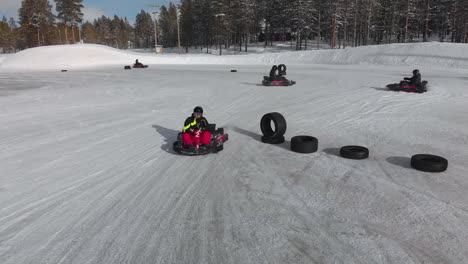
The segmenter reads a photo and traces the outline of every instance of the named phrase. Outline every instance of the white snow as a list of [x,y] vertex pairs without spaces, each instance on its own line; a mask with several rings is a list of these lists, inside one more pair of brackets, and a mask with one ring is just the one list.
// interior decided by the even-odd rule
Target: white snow
[[[317,51],[236,56],[189,55],[139,56],[140,60],[151,65],[148,69],[123,70],[123,65],[133,63],[133,54],[91,45],[37,48],[6,56],[0,66],[0,264],[53,263],[256,263],[468,263],[468,149],[468,108],[467,45],[429,43],[424,44],[390,45],[331,51]],[[230,138],[222,153],[196,157],[179,156],[172,151],[172,144],[194,105],[203,105],[208,120],[225,128]],[[264,113],[281,112],[288,122],[287,142],[281,145],[261,144],[259,122]],[[384,87],[410,73],[413,65],[419,65],[424,79],[429,81],[430,91],[424,94],[411,94],[385,91]],[[448,171],[441,173],[425,173],[410,168],[409,158],[418,152],[444,156],[449,162]],[[258,85],[271,66],[268,61],[287,61],[289,78],[298,81],[293,87],[264,87]],[[289,138],[303,134],[319,138],[319,151],[312,154],[300,154],[289,151]],[[337,155],[337,148],[349,144],[366,145],[371,151],[370,159],[359,161],[343,159]],[[61,74],[63,66],[70,70]]]

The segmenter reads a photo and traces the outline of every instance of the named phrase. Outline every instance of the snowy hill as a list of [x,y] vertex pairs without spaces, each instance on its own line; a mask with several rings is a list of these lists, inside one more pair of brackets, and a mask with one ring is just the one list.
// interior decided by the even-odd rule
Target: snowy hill
[[229,55],[219,56],[203,54],[186,54],[182,55],[172,54],[146,54],[115,49],[100,45],[86,44],[51,46],[28,49],[8,57],[3,63],[0,62],[0,69],[9,70],[49,70],[87,68],[94,67],[131,65],[137,58],[143,63],[152,65],[159,64],[203,64],[252,65],[285,63],[290,64],[340,64],[403,65],[421,68],[457,68],[468,69],[468,45],[432,42],[433,43],[393,44],[342,49],[338,50],[315,50],[307,51],[238,55]]
[[[138,55],[139,60],[152,65],[147,69],[124,70],[122,66],[134,62],[136,54],[95,45],[43,47],[5,56],[0,71],[0,264],[77,263],[99,264],[116,263],[146,264],[151,263],[264,264],[357,263],[439,264],[468,263],[468,110],[467,45],[427,43],[388,45],[332,50],[216,57],[211,55]],[[172,150],[172,144],[195,105],[203,105],[207,120],[224,128],[230,137],[221,153],[197,157],[180,156]],[[286,142],[278,146],[261,143],[260,119],[268,112],[281,112],[287,120]],[[416,65],[429,83],[429,92],[421,94],[386,91],[385,86],[408,75]],[[409,165],[411,156],[420,153],[440,155],[449,160],[448,170],[442,173],[428,173],[415,170]],[[288,78],[298,81],[293,87],[264,87],[258,84],[270,69],[272,61],[288,63]],[[320,150],[311,154],[301,154],[290,151],[290,139],[298,134],[318,137]],[[340,158],[339,148],[345,145],[362,145],[369,148],[371,156],[363,161]],[[234,64],[238,72],[230,73]],[[72,70],[60,72],[65,67]]]

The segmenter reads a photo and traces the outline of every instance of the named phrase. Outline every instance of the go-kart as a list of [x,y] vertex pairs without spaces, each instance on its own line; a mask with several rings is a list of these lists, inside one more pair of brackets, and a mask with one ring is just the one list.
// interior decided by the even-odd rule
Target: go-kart
[[267,76],[264,76],[264,80],[262,81],[262,85],[267,86],[290,86],[296,84],[296,82],[291,80],[289,80],[283,77],[277,78],[273,80],[269,80],[271,79]]
[[273,65],[271,70],[270,72],[270,76],[264,76],[264,78],[262,82],[262,85],[267,86],[288,86],[296,84],[296,82],[288,79],[284,77],[286,74],[286,66],[283,64],[281,64],[277,66]]
[[139,64],[135,64],[134,63],[133,68],[148,68],[148,65]]
[[412,85],[406,81],[402,80],[404,81],[400,81],[400,83],[391,84],[387,85],[387,88],[394,91],[400,91],[409,92],[422,93],[427,92],[427,81],[423,81],[420,83],[416,85]]
[[[205,130],[211,132],[211,138],[210,143],[207,147],[203,147],[200,143],[190,147],[185,147],[183,139],[183,132],[178,133],[177,137],[177,141],[173,143],[173,150],[180,154],[192,156],[203,155],[211,153],[217,153],[223,150],[224,146],[224,142],[228,141],[228,134],[224,134],[224,128],[220,128],[216,129],[216,124],[209,124],[208,128]],[[194,137],[201,137],[201,131],[194,131]],[[200,142],[199,138],[194,142]]]

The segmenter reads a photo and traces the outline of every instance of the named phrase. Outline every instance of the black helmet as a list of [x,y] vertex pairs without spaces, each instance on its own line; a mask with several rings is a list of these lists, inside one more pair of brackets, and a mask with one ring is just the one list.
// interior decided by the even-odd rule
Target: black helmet
[[415,75],[420,73],[418,69],[414,69],[416,70],[413,70],[413,74]]
[[199,106],[196,106],[193,111],[194,113],[198,113],[203,114],[203,108]]

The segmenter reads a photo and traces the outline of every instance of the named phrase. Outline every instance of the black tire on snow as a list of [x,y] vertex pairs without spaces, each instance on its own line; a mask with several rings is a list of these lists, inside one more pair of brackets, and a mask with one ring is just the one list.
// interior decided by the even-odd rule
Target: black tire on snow
[[411,157],[411,166],[417,170],[428,172],[442,172],[446,170],[448,166],[448,161],[444,158],[439,156],[427,154],[418,154]]
[[291,146],[290,146],[292,151],[300,153],[312,153],[317,151],[318,147],[318,139],[314,137],[310,136],[296,136],[291,139]]
[[275,138],[270,138],[263,136],[262,136],[261,140],[263,143],[272,144],[280,144],[285,142],[285,137],[283,136]]
[[128,70],[132,69],[131,66],[124,66],[125,71],[126,70]]
[[[279,113],[275,112],[273,112],[264,115],[261,120],[260,127],[264,137],[272,139],[281,137],[285,134],[286,130],[287,127],[285,118]],[[275,126],[274,132],[271,126],[271,121],[273,121]]]
[[367,148],[360,146],[355,146],[351,145],[353,146],[345,146],[340,149],[340,155],[344,158],[360,160],[360,159],[364,159],[368,158],[369,154],[369,150]]

